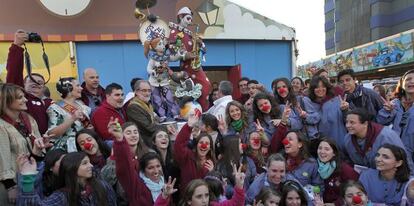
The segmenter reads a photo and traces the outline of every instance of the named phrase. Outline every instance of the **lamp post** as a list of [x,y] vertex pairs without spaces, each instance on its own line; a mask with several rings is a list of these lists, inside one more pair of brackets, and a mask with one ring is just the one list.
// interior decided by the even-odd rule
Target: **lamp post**
[[205,0],[197,9],[197,11],[202,20],[206,25],[211,26],[216,25],[219,11],[219,7],[214,4],[209,1],[211,0]]

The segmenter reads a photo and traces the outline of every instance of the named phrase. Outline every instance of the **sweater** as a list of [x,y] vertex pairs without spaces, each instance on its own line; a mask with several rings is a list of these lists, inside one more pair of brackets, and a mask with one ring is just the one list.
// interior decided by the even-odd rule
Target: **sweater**
[[[114,141],[113,148],[116,165],[116,174],[120,183],[126,194],[128,201],[131,206],[152,206],[154,203],[152,197],[151,192],[139,176],[135,166],[136,165],[133,161],[133,158],[127,141],[124,139],[121,141]],[[139,163],[138,166],[139,169]]]
[[100,137],[104,140],[113,140],[113,138],[110,133],[109,135],[108,128],[108,124],[111,117],[117,118],[119,123],[122,125],[126,122],[126,117],[127,117],[125,112],[122,108],[118,109],[117,109],[112,106],[106,101],[104,101],[95,111],[92,116],[91,121],[92,125],[93,125],[95,130],[99,136]]
[[[9,49],[7,64],[7,72],[6,83],[12,83],[24,88],[24,79],[23,74],[24,64],[23,55],[24,49],[14,44],[13,43]],[[27,111],[31,116],[36,117],[36,122],[38,126],[40,134],[45,134],[48,128],[48,116],[46,110],[51,105],[53,101],[49,98],[41,99],[29,93],[25,92],[25,97],[27,100],[26,104],[27,106]]]
[[180,179],[181,179],[180,191],[185,191],[186,186],[191,180],[196,179],[203,179],[208,172],[208,171],[205,167],[197,168],[196,161],[196,153],[191,150],[187,146],[191,133],[191,128],[186,123],[178,134],[176,140],[174,144],[174,156],[178,165],[181,169],[181,175]]

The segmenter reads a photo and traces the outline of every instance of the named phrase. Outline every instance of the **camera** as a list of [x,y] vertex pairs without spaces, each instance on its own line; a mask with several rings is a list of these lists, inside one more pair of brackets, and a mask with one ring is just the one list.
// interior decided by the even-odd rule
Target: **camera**
[[42,40],[40,35],[34,32],[29,32],[27,33],[28,35],[28,42],[32,42],[37,43],[41,42]]

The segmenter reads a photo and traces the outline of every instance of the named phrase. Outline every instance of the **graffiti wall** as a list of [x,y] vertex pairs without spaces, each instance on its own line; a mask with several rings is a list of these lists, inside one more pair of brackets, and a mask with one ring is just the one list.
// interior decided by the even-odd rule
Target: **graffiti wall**
[[330,76],[335,76],[340,71],[344,69],[352,69],[356,72],[358,72],[376,69],[412,62],[414,61],[413,48],[413,32],[409,32],[401,35],[397,35],[374,42],[329,56],[321,60],[304,65],[298,67],[297,74],[304,78],[308,78],[319,69],[323,69],[327,70]]

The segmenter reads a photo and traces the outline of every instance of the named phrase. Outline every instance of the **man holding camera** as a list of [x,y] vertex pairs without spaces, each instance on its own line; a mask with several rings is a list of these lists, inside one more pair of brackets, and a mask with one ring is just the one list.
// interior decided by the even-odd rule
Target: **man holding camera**
[[15,84],[24,88],[25,92],[25,97],[27,100],[26,104],[28,109],[26,110],[31,116],[36,117],[35,119],[38,125],[39,130],[41,134],[45,134],[48,128],[48,116],[46,111],[52,102],[52,99],[44,97],[45,81],[44,77],[40,74],[36,73],[32,73],[30,78],[28,74],[25,78],[23,78],[24,60],[23,54],[25,50],[21,47],[24,45],[25,41],[29,41],[28,33],[22,30],[16,30],[14,41],[9,49],[8,57],[7,62],[7,75],[6,79],[7,83],[11,83]]

